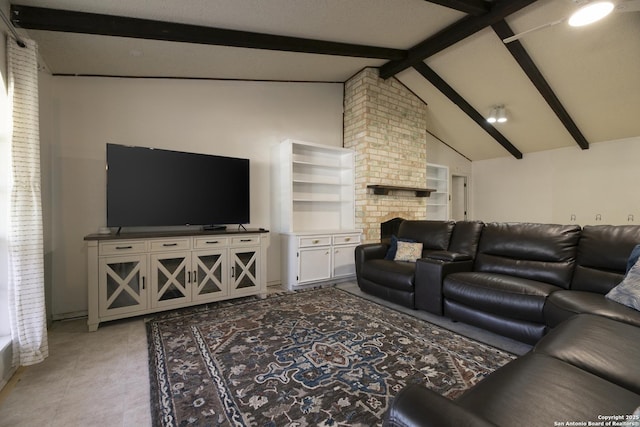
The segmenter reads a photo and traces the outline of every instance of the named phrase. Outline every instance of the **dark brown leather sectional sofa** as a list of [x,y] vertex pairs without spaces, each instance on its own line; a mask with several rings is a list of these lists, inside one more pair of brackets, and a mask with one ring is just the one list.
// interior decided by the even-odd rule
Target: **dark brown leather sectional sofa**
[[475,325],[535,346],[531,352],[498,370],[453,403],[418,385],[410,385],[399,394],[388,414],[387,425],[452,426],[521,425],[552,426],[569,421],[592,423],[607,421],[597,416],[630,415],[640,404],[640,373],[637,362],[640,351],[640,312],[607,299],[604,295],[624,278],[630,253],[640,242],[640,226],[588,226],[521,223],[497,223],[434,221],[405,221],[399,226],[398,237],[424,243],[423,258],[411,263],[383,259],[389,245],[383,243],[365,244],[356,249],[356,271],[359,285],[362,290],[404,305]]
[[593,313],[640,326],[640,312],[607,299],[603,296],[623,279],[629,255],[636,244],[640,244],[640,226],[588,226],[522,223],[498,223],[435,221],[403,221],[398,230],[398,238],[424,243],[423,257],[414,263],[384,259],[389,246],[386,242],[360,245],[355,252],[358,285],[364,291],[411,308],[416,308],[478,326],[525,343],[535,344],[548,330],[577,313]]

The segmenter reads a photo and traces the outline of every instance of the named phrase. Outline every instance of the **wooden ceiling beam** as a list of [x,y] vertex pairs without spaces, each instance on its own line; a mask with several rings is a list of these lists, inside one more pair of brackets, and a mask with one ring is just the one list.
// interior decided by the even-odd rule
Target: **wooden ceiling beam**
[[490,2],[483,0],[425,0],[431,3],[440,5],[445,7],[463,12],[468,14],[475,15],[480,15],[488,12],[491,6]]
[[484,14],[476,16],[468,16],[458,21],[415,46],[409,49],[405,59],[391,61],[383,65],[380,69],[380,77],[385,79],[393,76],[398,73],[419,63],[425,59],[445,49],[479,31],[490,26],[495,23],[502,20],[507,16],[514,13],[535,2],[537,0],[500,0],[494,3],[490,11]]
[[134,38],[213,45],[318,54],[391,60],[399,60],[406,56],[405,50],[292,37],[193,25],[118,16],[17,5],[11,5],[11,23],[18,28]]
[[[567,130],[581,148],[586,149],[590,148],[588,142],[566,110],[544,77],[520,42],[516,40],[505,45],[513,57],[525,73]],[[503,40],[515,34],[506,22],[503,20],[492,25],[492,27],[500,39]]]
[[460,95],[429,67],[423,61],[412,66],[417,71],[430,82],[442,93],[450,100],[454,103],[501,145],[516,159],[523,159],[523,154],[516,147],[493,126]]

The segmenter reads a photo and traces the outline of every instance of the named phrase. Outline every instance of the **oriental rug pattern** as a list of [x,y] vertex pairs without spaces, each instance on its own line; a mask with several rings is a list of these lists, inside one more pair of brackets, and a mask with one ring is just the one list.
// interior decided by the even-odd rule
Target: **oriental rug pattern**
[[335,288],[324,288],[314,290],[271,295],[265,299],[249,298],[212,304],[206,307],[162,315],[146,322],[149,345],[153,425],[164,426],[204,425],[209,426],[368,426],[379,425],[394,395],[408,383],[421,383],[449,398],[455,397],[493,371],[513,359],[512,355]]

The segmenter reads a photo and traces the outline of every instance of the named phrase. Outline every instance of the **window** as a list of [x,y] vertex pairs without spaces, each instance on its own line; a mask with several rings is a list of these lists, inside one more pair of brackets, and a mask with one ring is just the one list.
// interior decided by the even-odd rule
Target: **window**
[[11,168],[11,164],[10,160],[11,154],[10,136],[11,122],[11,114],[9,110],[9,103],[5,87],[4,76],[2,76],[2,84],[0,88],[0,337],[11,335],[9,320],[8,290],[9,272],[8,235],[10,190]]

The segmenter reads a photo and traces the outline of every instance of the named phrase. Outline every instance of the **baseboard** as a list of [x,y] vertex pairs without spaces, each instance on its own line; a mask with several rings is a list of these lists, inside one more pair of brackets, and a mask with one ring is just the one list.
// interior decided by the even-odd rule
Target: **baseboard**
[[0,337],[0,390],[2,390],[7,384],[14,374],[17,368],[12,367],[12,359],[13,351],[11,338],[9,337]]
[[71,312],[67,313],[55,314],[52,315],[52,320],[54,321],[67,320],[79,318],[85,318],[88,316],[88,312],[86,310],[84,311]]
[[[1,393],[10,381],[17,370],[17,368],[11,368],[6,374],[0,382],[0,393]],[[1,403],[2,399],[0,399]]]

